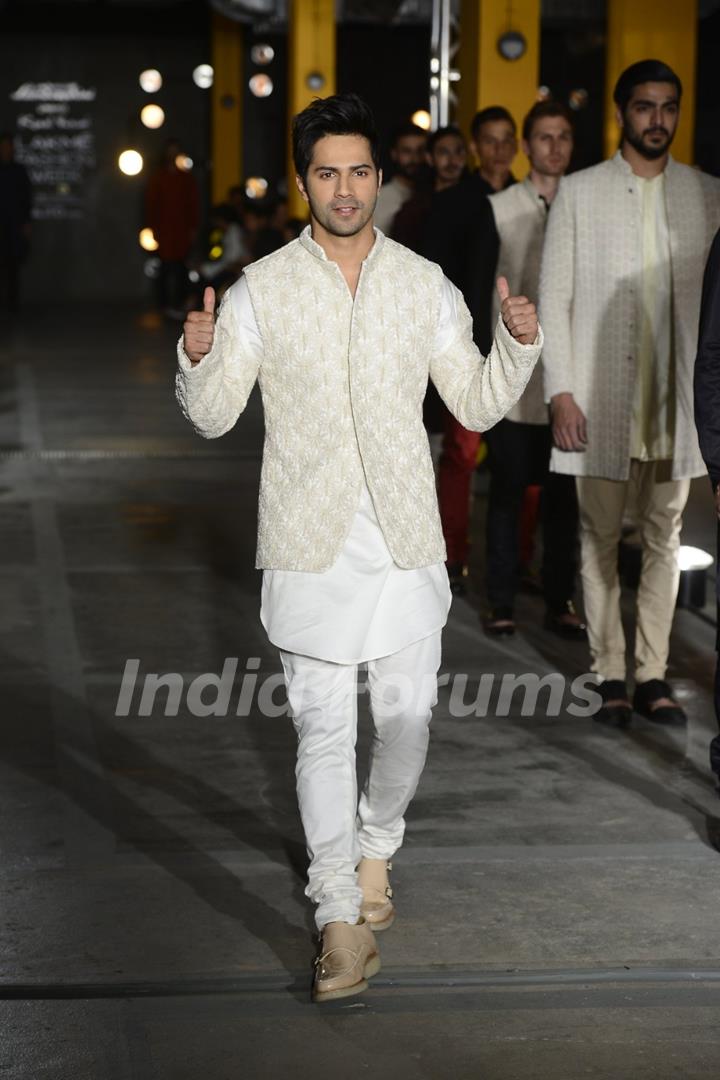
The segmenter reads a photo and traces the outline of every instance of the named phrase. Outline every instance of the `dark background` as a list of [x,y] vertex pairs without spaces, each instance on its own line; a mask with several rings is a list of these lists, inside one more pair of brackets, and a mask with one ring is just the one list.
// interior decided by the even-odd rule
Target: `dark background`
[[[83,216],[80,220],[40,220],[34,224],[31,256],[25,270],[25,291],[37,300],[125,300],[149,297],[151,284],[142,272],[147,256],[138,245],[145,183],[167,137],[178,135],[194,162],[206,209],[209,197],[209,93],[194,86],[191,72],[197,64],[210,61],[209,34],[210,10],[204,0],[150,0],[146,3],[120,3],[115,0],[77,0],[50,4],[26,0],[0,0],[0,27],[3,62],[0,68],[0,129],[13,129],[21,107],[8,96],[23,82],[74,82],[97,89],[96,101],[84,111],[93,118],[97,165],[88,172],[82,188]],[[427,105],[428,25],[395,26],[349,20],[338,27],[338,89],[359,91],[372,105],[384,140],[395,125]],[[562,101],[578,86],[588,90],[588,106],[578,113],[575,168],[591,165],[603,157],[604,21],[596,4],[578,8],[578,16],[543,17],[541,52],[541,81]],[[244,176],[259,175],[282,187],[285,179],[286,77],[286,42],[281,26],[247,27],[244,83],[254,71],[249,52],[255,41],[269,41],[277,55],[267,71],[276,83],[271,97],[257,100],[246,88],[244,107]],[[699,35],[697,161],[704,169],[720,174],[720,83],[715,74],[720,11],[701,20]],[[138,148],[145,157],[145,171],[135,178],[121,175],[116,156],[126,145]],[[166,110],[166,123],[157,133],[144,128],[138,117],[141,106],[155,100]],[[138,74],[146,67],[158,67],[165,81],[158,95],[146,95],[138,85]]]

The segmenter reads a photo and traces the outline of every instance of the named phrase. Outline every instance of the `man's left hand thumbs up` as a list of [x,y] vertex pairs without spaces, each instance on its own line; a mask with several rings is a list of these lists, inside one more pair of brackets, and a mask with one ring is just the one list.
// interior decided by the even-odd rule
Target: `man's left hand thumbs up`
[[538,323],[535,305],[524,296],[512,297],[506,277],[500,276],[497,280],[496,284],[501,303],[501,312],[503,320],[508,330],[515,339],[522,344],[531,344],[535,341],[538,331]]

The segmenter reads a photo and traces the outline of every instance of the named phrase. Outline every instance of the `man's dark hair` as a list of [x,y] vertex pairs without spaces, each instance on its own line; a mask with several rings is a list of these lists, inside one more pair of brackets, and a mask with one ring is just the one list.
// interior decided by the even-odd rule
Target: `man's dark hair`
[[516,123],[511,113],[504,106],[491,106],[481,110],[475,114],[471,124],[471,132],[472,138],[476,140],[480,129],[485,123],[499,121],[506,121],[511,125],[514,135],[517,131]]
[[674,71],[664,62],[654,59],[647,59],[636,63],[625,69],[617,80],[613,94],[613,100],[623,114],[637,85],[651,82],[672,83],[676,88],[679,101],[682,94],[682,84],[680,79]]
[[223,221],[227,224],[233,223],[237,223],[239,219],[235,207],[228,203],[222,203],[216,205],[211,208],[210,215],[211,219],[217,219]]
[[563,103],[550,100],[535,102],[524,119],[522,129],[522,138],[527,141],[531,137],[533,128],[537,121],[546,117],[563,117],[569,124],[574,129],[574,118],[571,110]]
[[428,134],[426,130],[411,122],[406,122],[395,127],[391,133],[389,145],[391,149],[395,147],[401,138],[408,136],[420,136],[427,137]]
[[429,135],[426,149],[429,154],[432,154],[434,148],[439,140],[446,136],[451,135],[460,139],[465,146],[466,142],[463,133],[456,125],[449,125],[438,128]]
[[360,135],[369,141],[372,159],[376,168],[380,168],[379,140],[373,115],[368,105],[356,93],[343,93],[323,99],[318,98],[292,119],[292,137],[293,157],[296,171],[305,183],[316,142],[329,135]]

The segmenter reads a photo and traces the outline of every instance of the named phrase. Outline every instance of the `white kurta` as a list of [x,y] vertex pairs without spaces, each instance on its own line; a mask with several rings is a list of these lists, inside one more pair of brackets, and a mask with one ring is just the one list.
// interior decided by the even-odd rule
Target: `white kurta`
[[637,352],[637,374],[631,434],[631,456],[644,461],[673,458],[674,394],[674,369],[672,353],[672,284],[670,238],[665,199],[665,177],[663,172],[654,178],[635,178],[641,205],[642,235],[642,257]]
[[[359,505],[340,555],[330,569],[321,573],[264,569],[260,618],[271,642],[284,651],[343,664],[356,664],[392,654],[440,630],[445,625],[452,600],[444,563],[413,569],[401,569],[393,560],[380,527],[367,485],[363,485]],[[261,353],[263,346],[246,283],[242,279],[232,293],[233,311],[238,331],[247,349]],[[457,313],[454,293],[446,281],[444,288],[435,346],[440,353],[457,333]]]

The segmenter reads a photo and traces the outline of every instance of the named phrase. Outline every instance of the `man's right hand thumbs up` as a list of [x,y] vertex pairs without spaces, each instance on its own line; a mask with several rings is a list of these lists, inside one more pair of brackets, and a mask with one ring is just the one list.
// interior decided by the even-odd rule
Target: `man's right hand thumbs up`
[[184,325],[184,351],[193,364],[198,363],[212,348],[214,336],[215,316],[215,290],[211,287],[207,287],[204,292],[203,301],[203,310],[188,312]]

